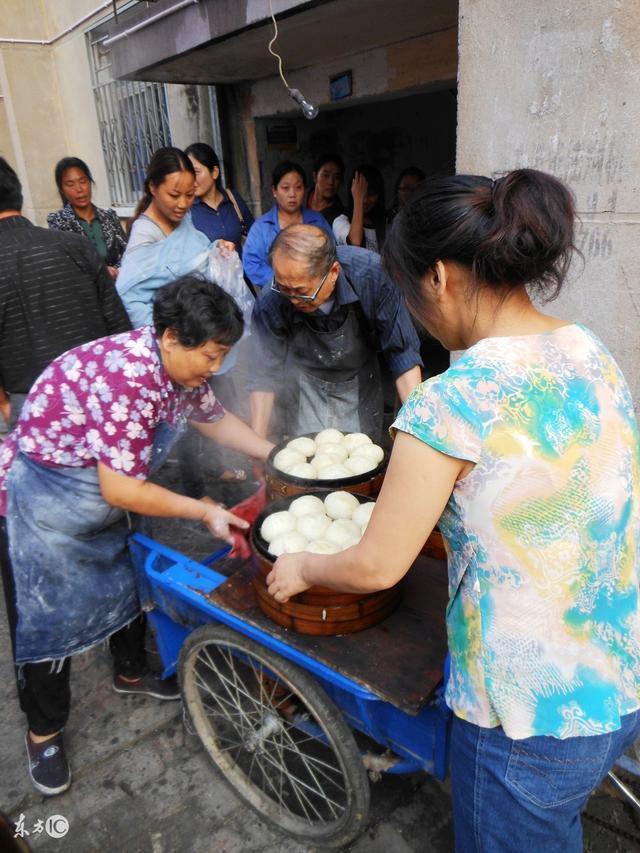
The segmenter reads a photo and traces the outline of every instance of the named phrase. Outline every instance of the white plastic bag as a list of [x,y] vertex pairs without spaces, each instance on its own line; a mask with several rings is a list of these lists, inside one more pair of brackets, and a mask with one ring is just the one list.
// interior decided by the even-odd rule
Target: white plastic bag
[[209,253],[208,267],[209,279],[217,284],[234,299],[242,313],[245,324],[244,338],[250,333],[251,319],[254,299],[244,279],[242,264],[236,251],[231,252],[220,247],[220,241],[216,241]]

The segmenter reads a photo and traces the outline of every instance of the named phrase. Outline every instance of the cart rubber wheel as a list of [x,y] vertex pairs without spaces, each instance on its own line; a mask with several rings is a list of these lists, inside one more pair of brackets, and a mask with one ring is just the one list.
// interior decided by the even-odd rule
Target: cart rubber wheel
[[344,847],[360,833],[369,814],[369,782],[353,735],[337,708],[311,675],[284,658],[240,634],[223,627],[204,625],[187,637],[180,654],[179,676],[186,711],[208,754],[237,794],[268,822],[297,839],[329,847]]

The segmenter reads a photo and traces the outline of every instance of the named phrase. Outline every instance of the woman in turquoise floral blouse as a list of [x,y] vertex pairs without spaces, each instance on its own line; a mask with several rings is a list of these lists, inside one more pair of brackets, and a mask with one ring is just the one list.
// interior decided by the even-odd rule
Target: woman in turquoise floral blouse
[[386,263],[416,319],[448,349],[465,352],[446,372],[419,385],[403,406],[394,425],[396,437],[387,476],[362,542],[335,556],[297,554],[280,556],[268,580],[271,593],[281,602],[316,583],[344,591],[372,591],[392,586],[405,574],[437,521],[448,550],[449,598],[447,622],[451,667],[445,698],[454,715],[451,736],[452,793],[457,851],[582,851],[580,809],[620,755],[640,733],[640,613],[638,586],[640,530],[640,442],[629,389],[616,362],[599,339],[582,325],[542,313],[530,297],[553,298],[563,285],[573,251],[574,205],[570,190],[550,175],[523,168],[498,179],[460,175],[425,182],[396,219],[385,249]]

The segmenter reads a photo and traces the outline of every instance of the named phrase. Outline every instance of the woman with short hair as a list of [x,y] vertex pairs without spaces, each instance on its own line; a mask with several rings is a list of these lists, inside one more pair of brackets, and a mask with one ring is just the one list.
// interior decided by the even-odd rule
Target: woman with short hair
[[126,237],[115,210],[99,208],[92,203],[92,186],[94,182],[90,169],[84,161],[76,157],[65,157],[56,164],[54,177],[63,205],[62,209],[48,214],[47,222],[50,229],[78,233],[88,238],[101,256],[113,278],[117,277],[121,261],[126,245]]
[[151,695],[161,699],[178,699],[178,689],[149,674],[144,651],[144,627],[135,574],[127,546],[131,531],[129,513],[203,521],[213,536],[232,541],[229,525],[246,528],[246,523],[207,497],[197,501],[150,482],[149,475],[161,465],[187,421],[207,438],[263,461],[274,446],[221,406],[207,382],[243,333],[243,318],[233,299],[215,284],[185,276],[158,291],[153,308],[153,324],[78,346],[55,359],[33,385],[16,428],[0,447],[0,533],[0,554],[15,660],[19,669],[18,694],[28,721],[26,743],[33,786],[46,796],[62,792],[70,785],[70,772],[61,733],[69,714],[70,657],[109,638],[114,661],[113,688],[118,692]]

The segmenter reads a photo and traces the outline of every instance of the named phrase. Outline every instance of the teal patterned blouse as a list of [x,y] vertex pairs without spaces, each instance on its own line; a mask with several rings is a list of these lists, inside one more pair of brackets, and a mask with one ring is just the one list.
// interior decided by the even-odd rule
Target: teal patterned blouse
[[394,426],[446,454],[476,463],[471,472],[457,483],[439,522],[448,550],[449,596],[447,623],[452,667],[445,697],[457,716],[483,727],[502,726],[509,737],[594,735],[618,729],[621,716],[640,708],[640,611],[638,589],[640,525],[640,442],[629,389],[613,357],[590,331],[574,323],[545,334],[481,339],[448,370],[417,387],[402,408]]

